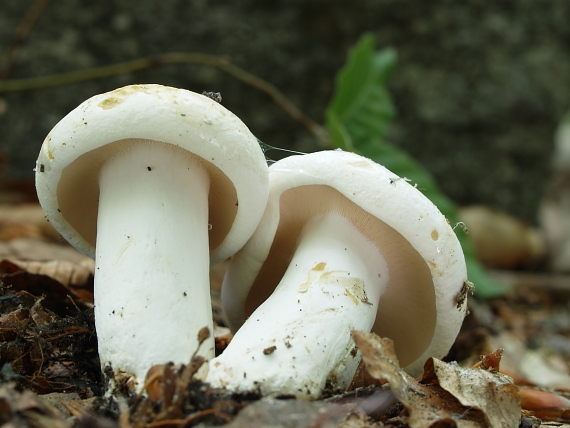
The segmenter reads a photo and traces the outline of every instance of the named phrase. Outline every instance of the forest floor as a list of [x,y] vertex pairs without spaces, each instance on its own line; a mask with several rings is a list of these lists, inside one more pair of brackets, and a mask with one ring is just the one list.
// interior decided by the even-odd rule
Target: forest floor
[[[513,285],[511,292],[501,298],[486,300],[471,298],[470,312],[451,351],[444,361],[428,359],[422,378],[414,379],[400,370],[389,341],[367,333],[354,333],[355,341],[362,354],[365,368],[348,391],[327,390],[321,399],[311,402],[289,399],[262,398],[255,394],[237,396],[213,389],[192,377],[202,363],[197,357],[183,367],[166,366],[148,384],[148,394],[106,397],[97,352],[97,341],[94,327],[92,262],[64,243],[45,221],[41,209],[36,204],[5,204],[0,207],[0,427],[180,427],[220,425],[230,427],[487,427],[507,427],[570,426],[570,279],[558,278],[554,285],[547,275],[529,275],[516,272],[501,272]],[[223,266],[212,269],[212,291],[215,320],[221,326],[219,290],[223,270]],[[216,343],[221,351],[229,339],[221,328]]]

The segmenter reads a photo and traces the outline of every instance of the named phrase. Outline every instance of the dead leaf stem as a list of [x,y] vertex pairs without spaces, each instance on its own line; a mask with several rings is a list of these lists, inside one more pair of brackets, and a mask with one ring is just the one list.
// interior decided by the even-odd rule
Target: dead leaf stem
[[326,131],[321,125],[315,122],[307,116],[288,98],[275,86],[269,82],[231,63],[226,57],[199,53],[175,52],[170,52],[105,66],[50,75],[30,78],[5,80],[0,82],[0,93],[34,90],[120,75],[171,64],[196,64],[212,67],[230,75],[240,81],[265,93],[292,118],[306,128],[324,146],[328,145]]
[[18,52],[24,43],[35,24],[48,4],[50,0],[36,0],[29,8],[26,14],[16,29],[12,38],[12,42],[8,48],[0,69],[0,81],[6,79],[9,75],[15,62]]

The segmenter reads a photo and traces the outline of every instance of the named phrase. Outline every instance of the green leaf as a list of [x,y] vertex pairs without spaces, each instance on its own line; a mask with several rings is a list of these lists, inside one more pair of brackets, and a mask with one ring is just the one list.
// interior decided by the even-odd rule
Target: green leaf
[[362,139],[375,138],[383,139],[395,115],[395,109],[386,85],[396,62],[396,52],[392,49],[385,49],[379,52],[374,52],[374,42],[371,35],[365,35],[353,49],[349,57],[348,66],[341,70],[337,76],[336,91],[326,113],[326,123],[331,133],[331,138],[335,145],[346,150],[353,150],[354,141]]
[[[386,141],[387,130],[395,115],[395,110],[387,86],[397,58],[394,50],[389,48],[378,51],[374,49],[374,42],[371,35],[364,35],[351,51],[345,66],[337,75],[335,93],[326,111],[326,124],[331,144],[344,150],[356,152],[383,165],[397,175],[408,179],[434,203],[453,225],[458,223],[457,211],[453,202],[441,192],[434,178],[416,161],[406,153]],[[475,284],[476,295],[480,297],[493,297],[503,294],[505,290],[502,286],[490,280],[476,257],[472,243],[461,227],[457,227],[456,232],[463,249],[467,265],[470,281]]]

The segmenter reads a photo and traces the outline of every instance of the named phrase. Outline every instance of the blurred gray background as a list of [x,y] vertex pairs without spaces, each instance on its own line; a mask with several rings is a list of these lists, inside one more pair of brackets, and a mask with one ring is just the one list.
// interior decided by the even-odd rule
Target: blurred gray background
[[[0,12],[0,66],[9,80],[91,68],[169,52],[194,52],[225,56],[236,65],[275,85],[307,115],[320,124],[333,91],[335,74],[344,63],[348,50],[364,32],[373,32],[378,48],[391,46],[397,49],[399,60],[390,87],[398,112],[389,140],[414,156],[436,177],[443,190],[458,204],[486,203],[534,223],[537,207],[549,177],[553,134],[570,101],[570,1],[558,0],[431,0],[297,0],[187,1],[119,0],[92,2],[72,0],[3,0]],[[285,113],[266,94],[215,69],[200,65],[170,64],[123,75],[57,87],[0,94],[0,177],[5,181],[32,181],[32,169],[43,139],[58,120],[90,96],[132,83],[159,83],[198,91],[221,91],[224,105],[238,115],[259,138],[270,145],[304,151],[316,150],[319,144],[309,132]],[[23,20],[30,10],[38,13],[25,40],[14,40]],[[6,59],[13,48],[13,65],[6,71]]]

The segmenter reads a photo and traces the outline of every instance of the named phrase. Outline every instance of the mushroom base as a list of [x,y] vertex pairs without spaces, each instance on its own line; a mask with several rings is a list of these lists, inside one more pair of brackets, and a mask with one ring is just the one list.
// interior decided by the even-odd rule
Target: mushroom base
[[[103,368],[110,366],[115,374],[125,372],[134,375],[135,390],[140,390],[148,369],[154,365],[169,362],[188,363],[198,347],[198,331],[205,326],[213,331],[209,284],[208,207],[209,176],[198,161],[174,146],[156,142],[138,140],[132,147],[108,160],[100,174],[100,197],[97,230],[95,281],[95,317],[101,363]],[[213,356],[213,339],[209,339],[202,346],[200,354],[209,359]]]
[[211,361],[206,381],[217,387],[225,387],[235,392],[258,391],[264,395],[294,395],[300,398],[314,399],[320,396],[328,380],[334,380],[339,387],[348,387],[361,358],[350,335],[351,330],[370,331],[374,323],[379,300],[389,277],[385,261],[375,245],[347,220],[337,214],[331,213],[311,219],[304,227],[294,256],[283,278],[273,293],[250,317],[237,332],[223,354]]

